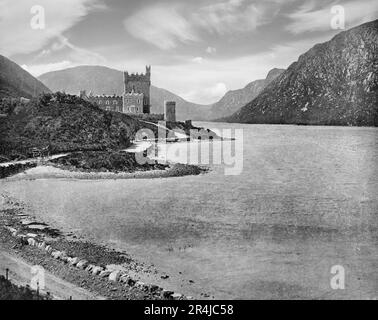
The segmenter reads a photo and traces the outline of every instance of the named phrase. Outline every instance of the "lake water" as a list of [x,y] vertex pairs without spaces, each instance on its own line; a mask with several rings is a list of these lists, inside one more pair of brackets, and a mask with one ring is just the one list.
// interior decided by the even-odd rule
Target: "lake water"
[[[198,123],[208,128],[223,128],[244,129],[242,175],[226,177],[223,165],[213,165],[206,175],[152,180],[113,180],[91,181],[67,180],[47,180],[0,182],[1,190],[5,190],[30,204],[37,214],[65,230],[73,230],[92,239],[126,250],[142,261],[150,263],[171,275],[168,285],[182,293],[196,296],[204,292],[221,299],[322,298],[378,298],[378,132],[377,128],[357,128],[277,126]],[[341,265],[345,271],[345,290],[334,290],[331,286],[331,267]],[[213,142],[212,148],[221,148],[221,142]]]

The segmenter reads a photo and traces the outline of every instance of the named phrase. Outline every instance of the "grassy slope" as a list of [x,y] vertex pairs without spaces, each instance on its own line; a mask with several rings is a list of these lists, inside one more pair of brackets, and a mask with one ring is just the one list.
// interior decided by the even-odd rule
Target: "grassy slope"
[[9,115],[0,118],[0,154],[10,158],[12,153],[17,153],[21,155],[30,156],[30,148],[35,147],[43,148],[49,145],[51,153],[82,150],[97,150],[116,149],[128,147],[135,133],[140,127],[139,122],[123,114],[106,112],[91,104],[74,96],[57,93],[53,95],[47,94],[33,100],[28,104],[4,102],[2,108]]

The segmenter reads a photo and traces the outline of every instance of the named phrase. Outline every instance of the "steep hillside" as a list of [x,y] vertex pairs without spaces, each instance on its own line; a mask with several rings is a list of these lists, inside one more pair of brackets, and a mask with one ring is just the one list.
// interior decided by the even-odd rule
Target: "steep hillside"
[[18,65],[7,58],[1,55],[0,56],[0,99],[8,97],[17,98],[22,97],[26,98],[30,98],[35,97],[44,92],[48,93],[50,90],[43,84]]
[[265,80],[257,80],[250,83],[245,87],[241,89],[227,92],[225,96],[218,102],[213,105],[211,109],[211,118],[216,119],[229,116],[257,97],[267,85],[280,75],[286,70],[282,69],[274,69],[270,71]]
[[49,146],[52,153],[81,150],[95,150],[118,149],[127,147],[139,127],[139,122],[123,114],[107,112],[77,97],[57,93],[57,94],[45,94],[27,104],[11,102],[2,102],[2,109],[7,112],[7,117],[0,117],[0,155],[13,159],[12,154],[28,155],[30,148],[36,147],[43,148]]
[[339,34],[330,41],[316,46],[303,55],[280,76],[269,85],[259,96],[236,113],[222,121],[248,123],[331,125],[378,126],[378,19]]
[[[78,94],[80,90],[92,91],[94,95],[108,94],[110,95],[115,94],[120,95],[124,92],[123,81],[123,73],[120,71],[101,66],[82,66],[78,67],[46,73],[38,78],[53,91],[64,91],[70,94]],[[177,116],[179,120],[193,119],[194,120],[202,119],[202,116],[210,111],[210,106],[204,106],[191,103],[172,93],[166,90],[151,86],[151,113],[163,113],[164,100],[175,100],[177,103]]]

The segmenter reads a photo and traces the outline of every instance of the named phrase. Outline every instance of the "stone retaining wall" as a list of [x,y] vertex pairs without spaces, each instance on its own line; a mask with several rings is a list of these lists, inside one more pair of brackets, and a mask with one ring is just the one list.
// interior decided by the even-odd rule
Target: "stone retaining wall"
[[120,270],[109,269],[89,263],[88,261],[82,258],[69,256],[63,251],[56,250],[47,242],[45,240],[41,234],[26,233],[13,227],[7,226],[6,228],[11,233],[13,237],[17,237],[23,244],[38,248],[55,259],[71,266],[88,272],[99,277],[107,279],[110,282],[117,282],[129,287],[135,287],[142,291],[150,293],[159,297],[162,299],[179,300],[191,300],[192,298],[181,294],[166,290],[154,284],[147,284],[132,278],[128,273]]

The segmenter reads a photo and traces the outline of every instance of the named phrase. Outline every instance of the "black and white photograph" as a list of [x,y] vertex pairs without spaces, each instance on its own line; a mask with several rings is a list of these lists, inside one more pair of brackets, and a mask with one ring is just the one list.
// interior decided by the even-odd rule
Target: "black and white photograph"
[[0,300],[121,300],[124,306],[139,303],[139,317],[178,318],[184,316],[230,319],[238,313],[237,301],[378,300],[378,1],[371,0],[0,0]]

